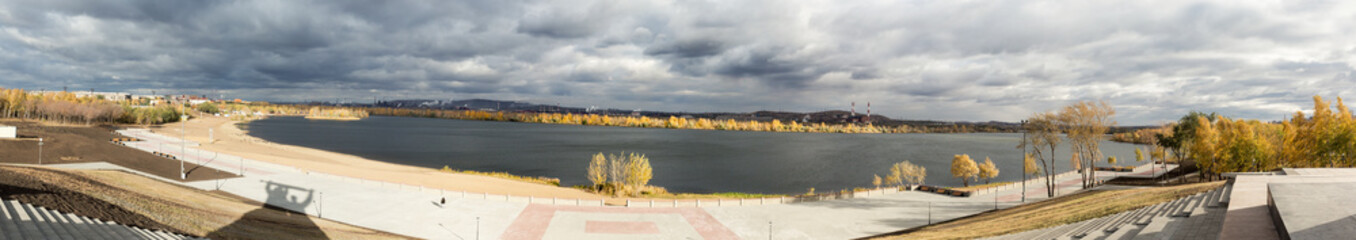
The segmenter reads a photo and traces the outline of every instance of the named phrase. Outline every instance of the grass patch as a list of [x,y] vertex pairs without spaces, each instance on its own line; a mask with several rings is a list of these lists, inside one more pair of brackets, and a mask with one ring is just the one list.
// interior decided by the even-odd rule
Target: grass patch
[[1218,181],[1166,187],[1099,191],[1090,191],[1002,210],[986,213],[946,223],[923,227],[915,231],[898,235],[882,237],[874,239],[972,239],[1004,235],[1083,221],[1161,203],[1222,187],[1224,182]]
[[500,178],[519,181],[542,184],[556,186],[560,186],[560,181],[558,178],[540,177],[531,177],[515,175],[505,172],[483,172],[471,170],[462,170],[452,169],[448,166],[444,166],[440,171],[445,172],[487,176]]
[[1010,184],[1015,182],[996,182],[979,185],[975,185],[967,187],[951,188],[952,190],[963,191],[967,191],[972,192],[980,190],[984,190],[990,188]]
[[772,198],[783,197],[787,195],[751,193],[733,192],[722,192],[720,193],[709,193],[705,194],[691,193],[672,193],[662,194],[644,195],[641,197],[652,198],[681,199],[694,199],[717,198],[742,198],[746,199],[753,198]]

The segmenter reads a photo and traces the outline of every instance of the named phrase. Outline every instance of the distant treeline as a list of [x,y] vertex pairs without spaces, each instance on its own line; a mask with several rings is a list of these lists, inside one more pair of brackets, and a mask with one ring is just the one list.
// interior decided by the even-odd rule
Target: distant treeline
[[665,118],[655,118],[644,116],[636,116],[560,113],[512,113],[471,110],[411,109],[403,108],[362,108],[372,115],[387,116],[416,117],[490,121],[500,121],[580,125],[613,126],[655,128],[690,129],[750,131],[785,132],[840,133],[900,133],[913,132],[909,126],[885,127],[868,124],[803,124],[794,121],[784,122],[779,120],[761,121],[714,120],[706,118],[683,118],[672,116]]
[[311,107],[306,115],[306,118],[336,119],[351,119],[355,120],[365,118],[370,115],[367,111],[344,108],[331,108]]
[[0,89],[0,113],[2,117],[67,123],[92,124],[100,123],[123,124],[158,124],[168,122],[178,121],[182,111],[173,106],[166,105],[154,106],[141,106],[123,102],[114,102],[92,97],[78,97],[74,94],[69,92],[61,92],[33,93],[20,89]]

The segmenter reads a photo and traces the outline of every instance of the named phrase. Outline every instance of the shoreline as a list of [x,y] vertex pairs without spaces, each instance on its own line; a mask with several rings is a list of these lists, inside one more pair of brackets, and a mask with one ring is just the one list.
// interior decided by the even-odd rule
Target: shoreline
[[[246,131],[236,126],[240,122],[219,117],[200,117],[189,120],[187,124],[187,139],[202,143],[199,149],[236,155],[255,160],[290,166],[305,170],[341,176],[376,180],[402,184],[422,186],[449,191],[462,191],[495,194],[508,194],[524,196],[595,199],[606,199],[610,201],[622,201],[623,199],[591,193],[576,189],[470,174],[441,172],[437,169],[391,163],[359,157],[352,155],[272,142],[248,135]],[[175,124],[169,124],[162,126],[153,126],[149,128],[152,132],[169,136],[181,136],[180,127]],[[215,138],[209,142],[207,129],[214,129]]]
[[353,121],[362,120],[362,118],[356,117],[341,117],[319,116],[309,116],[309,115],[304,117],[305,119],[316,120],[321,120],[342,121]]

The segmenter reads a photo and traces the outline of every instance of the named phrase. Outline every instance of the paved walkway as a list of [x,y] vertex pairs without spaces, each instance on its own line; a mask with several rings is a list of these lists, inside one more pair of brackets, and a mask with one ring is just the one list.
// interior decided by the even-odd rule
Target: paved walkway
[[[262,202],[340,222],[421,238],[438,239],[765,239],[837,239],[862,237],[896,231],[1020,204],[1022,189],[1018,187],[970,198],[956,198],[929,193],[907,192],[880,194],[850,199],[784,204],[745,206],[715,206],[667,208],[626,207],[602,207],[598,202],[574,202],[507,196],[452,192],[306,172],[295,168],[201,150],[191,147],[178,147],[180,139],[138,130],[123,131],[146,141],[124,143],[136,149],[166,153],[222,171],[245,175],[241,178],[192,182],[184,185],[207,190],[220,190]],[[1057,180],[1060,195],[1076,192],[1081,184],[1077,175],[1067,175]],[[1045,199],[1044,187],[1038,184],[1027,189],[1027,202]],[[1114,176],[1109,172],[1098,172],[1102,180]],[[446,197],[446,205],[439,201]]]

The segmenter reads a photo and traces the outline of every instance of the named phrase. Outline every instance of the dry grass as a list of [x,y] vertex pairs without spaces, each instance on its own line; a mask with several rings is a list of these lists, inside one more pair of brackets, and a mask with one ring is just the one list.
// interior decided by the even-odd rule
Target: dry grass
[[724,192],[720,193],[710,193],[706,194],[690,193],[670,193],[650,195],[643,195],[639,197],[646,198],[671,199],[737,199],[744,198],[742,199],[771,198],[785,197],[787,195],[750,193],[732,192]]
[[884,237],[876,239],[971,239],[996,236],[1050,227],[1087,220],[1161,203],[1217,188],[1222,186],[1223,182],[1209,182],[1167,187],[1118,190],[1098,191],[1091,191],[983,214],[951,222],[925,227],[916,231],[899,235]]
[[229,239],[311,239],[315,238],[354,239],[404,239],[399,236],[288,212],[262,208],[259,203],[248,202],[230,196],[178,186],[119,171],[93,170],[73,170],[4,168],[13,172],[38,178],[47,183],[112,204],[190,235]]
[[533,183],[556,186],[560,186],[560,181],[558,178],[540,177],[541,176],[536,177],[520,176],[505,172],[483,172],[471,170],[463,170],[453,169],[446,165],[438,171],[450,173],[457,173],[475,175],[487,176],[519,181]]
[[978,185],[968,186],[970,187],[951,188],[952,190],[963,191],[967,191],[972,192],[982,190],[987,190],[987,189],[1004,185],[1013,183],[1015,182],[1008,181],[1006,182],[996,182]]

